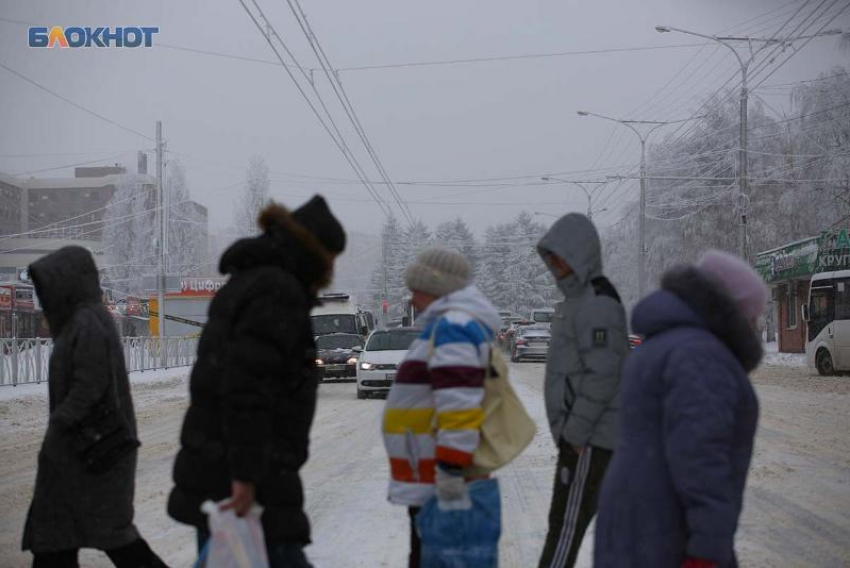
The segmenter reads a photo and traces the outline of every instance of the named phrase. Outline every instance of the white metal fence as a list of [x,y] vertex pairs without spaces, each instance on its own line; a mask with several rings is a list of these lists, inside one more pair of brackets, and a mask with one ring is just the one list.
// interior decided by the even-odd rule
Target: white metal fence
[[[34,339],[10,338],[12,339],[0,339],[0,386],[36,383],[48,380],[49,362],[53,347],[52,340],[40,338]],[[157,337],[129,337],[121,339],[128,372],[150,370],[162,368],[161,353],[165,351],[165,368],[191,365],[195,362],[198,339],[193,337],[176,337],[161,339]]]

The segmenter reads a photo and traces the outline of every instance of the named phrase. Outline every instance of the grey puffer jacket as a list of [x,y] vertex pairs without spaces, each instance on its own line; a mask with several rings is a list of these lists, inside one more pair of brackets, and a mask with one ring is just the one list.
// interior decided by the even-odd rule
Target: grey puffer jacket
[[556,445],[562,438],[574,446],[591,446],[612,450],[616,447],[619,404],[619,388],[622,364],[629,351],[625,311],[616,290],[602,274],[601,248],[598,233],[590,220],[582,214],[568,214],[556,222],[538,244],[538,251],[544,261],[551,252],[566,261],[575,273],[556,282],[566,299],[557,305],[551,328],[551,339],[545,379],[545,397],[548,420]]
[[98,474],[88,473],[74,450],[75,428],[110,389],[117,395],[106,398],[117,406],[135,436],[136,428],[133,406],[123,353],[114,321],[102,303],[97,271],[91,253],[80,247],[66,247],[39,260],[30,266],[30,273],[47,317],[54,343],[49,365],[49,422],[38,460],[38,468],[34,493],[23,536],[23,549],[39,553],[85,548],[108,550],[127,545],[139,538],[133,519],[136,452],[127,455],[107,471]]

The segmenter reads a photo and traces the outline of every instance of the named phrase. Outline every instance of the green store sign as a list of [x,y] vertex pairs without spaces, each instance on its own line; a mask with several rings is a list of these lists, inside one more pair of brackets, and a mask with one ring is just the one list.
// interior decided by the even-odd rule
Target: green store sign
[[806,239],[792,243],[780,248],[758,254],[755,267],[768,284],[793,279],[807,278],[816,273],[850,269],[850,238],[846,229],[823,232],[820,236]]

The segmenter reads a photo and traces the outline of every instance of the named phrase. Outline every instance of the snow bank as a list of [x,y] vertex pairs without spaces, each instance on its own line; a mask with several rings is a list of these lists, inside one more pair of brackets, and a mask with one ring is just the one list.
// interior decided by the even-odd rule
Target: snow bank
[[[132,385],[146,385],[158,383],[170,382],[184,379],[189,373],[192,368],[187,366],[167,369],[163,369],[144,371],[138,371],[130,373],[130,380]],[[37,396],[47,396],[47,381],[42,383],[24,384],[16,386],[0,386],[0,401],[4,401]]]
[[763,364],[769,366],[795,368],[805,368],[807,365],[805,355],[798,353],[778,353],[778,343],[772,342],[765,344],[765,356]]

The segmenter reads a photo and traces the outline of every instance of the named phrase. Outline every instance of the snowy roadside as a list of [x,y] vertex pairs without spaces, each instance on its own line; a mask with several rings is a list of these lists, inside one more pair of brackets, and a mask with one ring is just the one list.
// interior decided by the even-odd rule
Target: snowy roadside
[[797,353],[778,353],[778,344],[775,342],[765,344],[765,355],[763,364],[767,366],[797,368],[806,368],[807,366],[805,355]]
[[[175,368],[132,372],[129,376],[132,386],[164,382],[170,382],[176,380],[181,380],[186,377],[190,367],[179,367]],[[24,384],[14,386],[5,385],[0,388],[0,401],[7,401],[15,399],[47,395],[47,382],[38,383]]]

